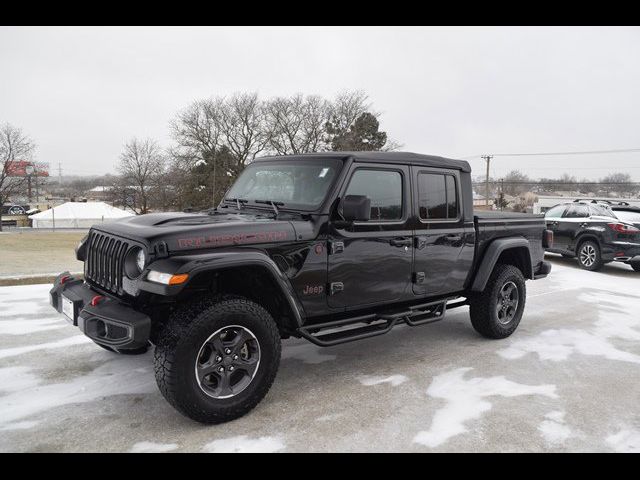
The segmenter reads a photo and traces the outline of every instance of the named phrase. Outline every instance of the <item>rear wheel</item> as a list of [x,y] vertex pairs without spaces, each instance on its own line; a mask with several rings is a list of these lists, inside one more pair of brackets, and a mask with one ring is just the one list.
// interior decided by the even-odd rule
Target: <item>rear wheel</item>
[[488,338],[499,339],[508,337],[515,331],[520,322],[524,309],[526,298],[526,290],[525,279],[521,271],[516,266],[499,264],[495,268],[488,281],[484,291],[470,298],[470,313],[472,325],[477,332]]
[[204,423],[219,423],[235,419],[245,414],[255,407],[267,393],[275,377],[279,365],[281,348],[279,331],[270,314],[259,305],[246,299],[237,297],[199,300],[175,312],[160,335],[154,357],[156,379],[161,392],[167,401],[179,411],[194,420]]
[[580,267],[586,270],[592,271],[596,271],[602,268],[603,264],[600,249],[598,244],[590,240],[588,240],[579,245],[577,257]]

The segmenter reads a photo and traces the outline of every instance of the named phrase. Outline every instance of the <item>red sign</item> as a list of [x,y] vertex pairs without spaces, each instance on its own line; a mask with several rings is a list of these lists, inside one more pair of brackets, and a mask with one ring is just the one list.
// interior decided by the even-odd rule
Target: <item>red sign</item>
[[48,165],[34,162],[22,161],[14,161],[12,162],[7,162],[7,168],[8,176],[17,177],[23,177],[28,175],[27,168],[29,166],[33,167],[33,172],[32,170],[31,175],[42,177],[49,177]]

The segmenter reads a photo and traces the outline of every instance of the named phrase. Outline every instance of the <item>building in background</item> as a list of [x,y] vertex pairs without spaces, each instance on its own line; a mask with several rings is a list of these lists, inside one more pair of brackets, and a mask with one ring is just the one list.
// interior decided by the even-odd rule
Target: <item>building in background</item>
[[114,207],[103,202],[68,202],[63,204],[28,217],[32,222],[33,228],[89,228],[93,225],[133,216],[133,214],[124,210]]

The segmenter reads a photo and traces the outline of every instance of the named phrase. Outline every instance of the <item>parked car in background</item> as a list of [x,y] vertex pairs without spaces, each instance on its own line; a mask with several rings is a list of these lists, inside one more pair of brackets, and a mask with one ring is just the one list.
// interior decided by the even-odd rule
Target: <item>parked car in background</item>
[[624,211],[606,202],[593,201],[576,201],[557,205],[545,213],[546,227],[554,232],[553,246],[546,251],[561,254],[566,257],[576,257],[581,268],[592,271],[598,270],[606,263],[617,261],[629,264],[636,271],[640,271],[640,225],[632,221],[632,212],[640,217],[640,209],[627,206]]

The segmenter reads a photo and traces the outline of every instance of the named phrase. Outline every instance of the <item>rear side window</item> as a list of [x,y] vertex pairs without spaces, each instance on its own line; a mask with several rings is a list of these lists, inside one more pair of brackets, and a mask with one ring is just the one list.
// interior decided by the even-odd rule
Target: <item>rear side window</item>
[[371,221],[379,221],[398,220],[402,218],[402,176],[398,171],[372,170],[360,169],[355,171],[347,188],[346,195],[366,195],[371,201]]
[[565,218],[586,218],[590,216],[589,210],[588,206],[584,205],[580,205],[571,205],[567,210],[565,214]]
[[545,215],[546,218],[558,218],[562,217],[563,214],[565,209],[565,205],[558,205],[548,210]]
[[451,175],[428,173],[418,173],[418,195],[419,215],[422,220],[443,219],[454,219],[458,217],[458,201],[457,186],[455,177]]

